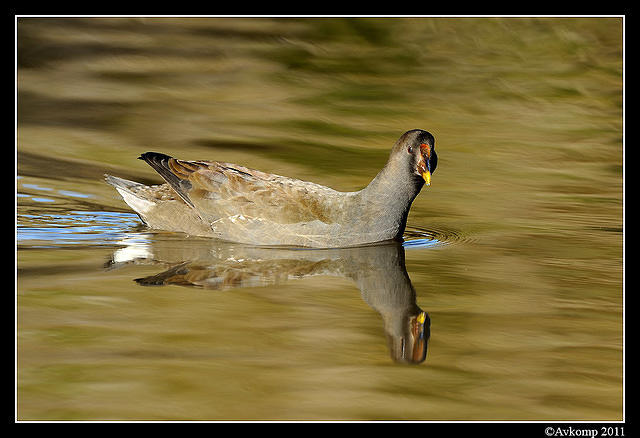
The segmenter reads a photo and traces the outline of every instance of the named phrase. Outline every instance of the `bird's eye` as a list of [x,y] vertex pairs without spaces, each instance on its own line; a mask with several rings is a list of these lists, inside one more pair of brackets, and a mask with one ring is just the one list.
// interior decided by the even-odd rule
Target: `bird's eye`
[[412,152],[412,148],[413,147],[409,146],[407,151],[410,155]]

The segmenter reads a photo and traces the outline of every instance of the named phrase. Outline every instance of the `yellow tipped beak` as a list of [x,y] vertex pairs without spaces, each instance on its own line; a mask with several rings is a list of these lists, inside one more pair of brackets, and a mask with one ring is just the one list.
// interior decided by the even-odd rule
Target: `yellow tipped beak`
[[424,179],[427,186],[431,185],[430,184],[431,179],[431,175],[429,171],[427,170],[422,173],[423,180]]

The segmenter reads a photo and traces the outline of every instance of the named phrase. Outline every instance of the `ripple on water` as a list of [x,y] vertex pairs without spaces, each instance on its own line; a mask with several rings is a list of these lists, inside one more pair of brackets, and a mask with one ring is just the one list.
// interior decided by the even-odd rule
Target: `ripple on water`
[[468,238],[458,231],[444,227],[438,226],[439,227],[430,228],[408,227],[406,228],[403,236],[404,240],[403,245],[406,249],[429,248],[440,247],[468,240]]

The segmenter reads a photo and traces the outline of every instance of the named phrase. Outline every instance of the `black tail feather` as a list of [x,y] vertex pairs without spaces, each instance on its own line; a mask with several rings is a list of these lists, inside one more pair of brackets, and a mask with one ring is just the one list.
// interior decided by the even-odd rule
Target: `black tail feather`
[[188,196],[188,192],[192,187],[191,183],[187,180],[179,177],[172,171],[169,165],[170,160],[174,160],[173,157],[161,153],[153,152],[146,152],[137,158],[143,160],[147,163],[162,176],[162,177],[176,192],[189,206],[196,208]]

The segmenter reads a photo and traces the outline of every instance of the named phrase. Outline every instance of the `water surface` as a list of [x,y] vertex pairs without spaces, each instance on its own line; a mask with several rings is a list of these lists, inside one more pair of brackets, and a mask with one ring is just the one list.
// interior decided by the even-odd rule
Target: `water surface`
[[[18,23],[18,118],[16,199],[17,413],[20,420],[621,420],[623,415],[623,235],[622,61],[621,20],[616,18],[226,19],[129,18],[109,19],[19,18]],[[147,229],[101,176],[106,173],[147,183],[160,183],[159,177],[136,156],[150,149],[183,158],[228,161],[349,191],[362,189],[384,164],[393,143],[406,129],[425,128],[435,135],[439,162],[430,187],[424,189],[412,206],[404,243],[329,250],[258,248]]]

